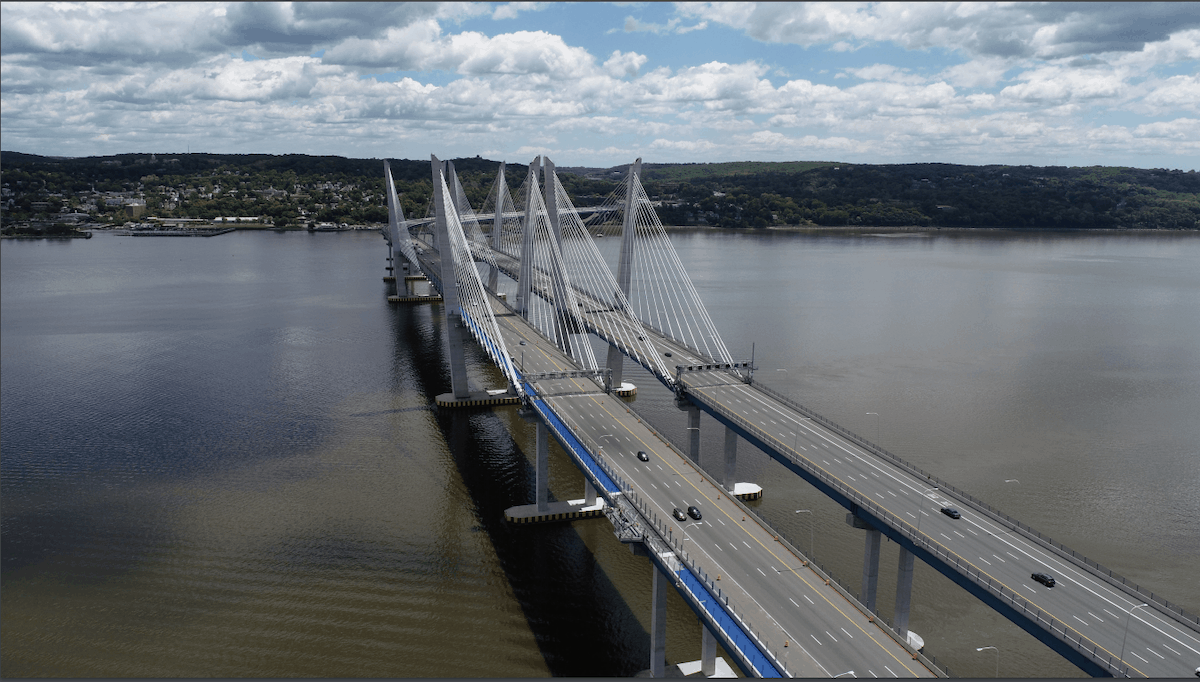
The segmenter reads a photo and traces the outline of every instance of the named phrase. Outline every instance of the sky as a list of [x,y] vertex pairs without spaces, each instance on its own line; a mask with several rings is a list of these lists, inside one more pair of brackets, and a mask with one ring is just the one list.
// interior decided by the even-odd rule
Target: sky
[[1110,165],[1195,170],[1200,163],[1200,3],[429,3],[46,3],[0,2],[0,149],[72,157],[130,153],[294,153],[374,158],[481,157],[524,164],[544,153],[558,165],[609,167],[641,157],[648,163],[743,161],[942,162],[963,164]]

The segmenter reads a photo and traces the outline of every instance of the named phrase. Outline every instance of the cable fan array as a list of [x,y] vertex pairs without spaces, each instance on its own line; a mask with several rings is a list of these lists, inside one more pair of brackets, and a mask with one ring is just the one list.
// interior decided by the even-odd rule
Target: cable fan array
[[[583,368],[595,371],[599,367],[587,333],[594,333],[667,381],[671,381],[673,372],[655,346],[647,327],[706,357],[721,362],[733,362],[635,172],[606,199],[600,212],[587,221],[582,220],[548,159],[537,158],[529,165],[529,173],[513,201],[502,167],[482,208],[483,220],[493,219],[490,233],[483,233],[478,215],[470,205],[455,172],[441,188],[448,211],[448,227],[464,317],[476,337],[510,378],[516,376],[499,332],[477,262],[486,264],[489,288],[495,292],[501,271],[517,282],[516,309]],[[618,261],[622,239],[604,241],[602,250],[594,236],[623,234],[627,205],[630,213],[631,253],[626,255],[627,295],[609,265]],[[539,186],[537,174],[544,162],[546,187]]]
[[385,183],[387,191],[387,197],[389,221],[389,229],[386,235],[388,243],[392,245],[393,249],[398,247],[411,264],[417,264],[417,257],[402,209],[395,188],[390,169],[390,165],[385,159]]
[[[709,358],[722,362],[733,362],[726,346],[711,319],[666,232],[636,173],[606,198],[601,211],[591,217],[587,224],[587,231],[620,237],[624,222],[627,203],[631,204],[634,218],[632,222],[635,232],[629,295],[632,313],[647,326]],[[609,249],[608,259],[615,264],[619,254]],[[627,194],[631,185],[633,190],[632,202],[627,202]]]
[[640,363],[650,367],[661,376],[669,377],[672,373],[665,364],[639,319],[630,314],[631,307],[581,218],[555,172],[550,171],[547,182],[553,182],[553,192],[562,229],[562,250],[567,273],[577,290],[587,321],[597,335],[617,347]]
[[[523,394],[522,385],[514,367],[493,313],[489,297],[481,280],[457,210],[447,210],[446,220],[451,252],[455,266],[455,279],[457,279],[460,311],[463,321],[519,394]],[[439,183],[445,206],[453,206],[452,198],[445,183]],[[442,257],[447,257],[447,253],[443,250]]]
[[528,320],[585,369],[596,370],[598,366],[581,314],[584,305],[577,295],[577,288],[566,270],[561,247],[561,239],[549,216],[536,177],[540,159],[530,165],[530,172],[521,193],[525,202],[525,215],[529,223],[523,231],[520,253],[521,276],[528,277],[528,287],[520,285],[517,306],[525,313]]

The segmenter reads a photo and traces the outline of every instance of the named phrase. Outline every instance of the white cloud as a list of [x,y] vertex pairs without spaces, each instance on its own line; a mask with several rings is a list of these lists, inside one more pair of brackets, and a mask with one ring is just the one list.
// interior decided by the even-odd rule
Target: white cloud
[[510,2],[499,6],[492,12],[492,19],[497,20],[501,20],[517,18],[520,12],[543,11],[549,3],[543,2]]
[[606,72],[614,78],[620,78],[626,76],[636,76],[641,67],[646,63],[648,57],[634,52],[623,53],[617,50],[612,53],[609,59],[604,62],[603,66]]
[[[4,148],[41,153],[83,154],[174,147],[201,140],[227,151],[302,151],[353,155],[502,152],[580,155],[563,163],[606,165],[643,152],[682,161],[764,158],[835,158],[860,161],[1018,159],[1082,149],[1094,160],[1134,158],[1152,152],[1194,167],[1200,95],[1200,34],[1174,6],[1148,6],[1149,23],[1138,18],[1141,5],[1102,5],[1086,12],[1073,5],[938,4],[808,5],[686,4],[655,25],[629,17],[630,31],[654,34],[623,40],[660,40],[708,26],[732,27],[752,38],[722,33],[740,57],[697,60],[673,51],[670,69],[650,51],[592,50],[545,29],[573,7],[543,3],[410,5],[224,4],[6,4],[0,5],[0,98]],[[762,40],[814,47],[799,64],[753,57]],[[924,52],[919,60],[859,57],[881,42]],[[497,32],[489,19],[519,18],[525,30]],[[611,25],[622,31],[623,9],[612,12]],[[795,77],[812,63],[815,82]]]
[[683,4],[678,10],[681,15],[730,26],[764,42],[799,44],[805,47],[828,44],[839,50],[864,42],[890,42],[906,49],[947,48],[975,56],[1052,58],[1110,52],[1138,52],[1150,43],[1162,42],[1178,31],[1200,27],[1200,14],[1188,3],[1102,3],[1083,6],[1072,3],[1027,4],[1023,3],[709,3]]
[[908,70],[885,64],[875,64],[870,66],[858,68],[848,68],[843,71],[863,80],[874,81],[883,81],[908,84],[918,84],[927,82],[926,78],[909,72]]
[[717,145],[710,141],[705,139],[693,140],[670,140],[659,138],[650,143],[649,149],[658,150],[668,150],[690,152],[703,152],[715,149]]

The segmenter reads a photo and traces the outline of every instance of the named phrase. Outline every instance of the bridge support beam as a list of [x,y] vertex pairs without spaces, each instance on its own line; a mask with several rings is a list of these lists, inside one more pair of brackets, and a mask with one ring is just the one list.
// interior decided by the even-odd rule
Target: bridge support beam
[[650,668],[651,676],[655,678],[663,678],[665,670],[666,620],[667,590],[670,586],[662,572],[652,562],[651,567],[653,574],[652,583],[650,645]]
[[688,403],[686,409],[688,416],[688,455],[695,464],[699,465],[700,461],[700,409],[697,407]]
[[595,487],[585,475],[584,480],[584,506],[589,507],[596,504],[598,495]]
[[894,622],[896,631],[907,641],[908,633],[908,626],[914,568],[915,555],[911,553],[905,548],[901,546],[899,555]]
[[704,677],[711,677],[716,674],[716,638],[707,625],[701,622],[701,672]]
[[737,434],[731,427],[725,426],[725,437],[724,460],[721,472],[720,481],[727,491],[733,492],[736,486],[736,466],[737,444]]
[[872,612],[876,612],[876,601],[879,573],[879,562],[881,543],[881,532],[873,528],[866,531],[863,570],[862,595],[861,601],[866,608]]
[[539,419],[537,423],[536,436],[536,461],[535,468],[536,472],[535,483],[536,488],[535,497],[538,512],[547,512],[549,507],[548,492],[548,444],[549,436],[546,424]]
[[880,530],[855,514],[850,512],[846,518],[848,525],[866,531],[864,554],[862,587],[859,600],[870,612],[876,612],[876,600],[879,570],[879,560],[882,536]]

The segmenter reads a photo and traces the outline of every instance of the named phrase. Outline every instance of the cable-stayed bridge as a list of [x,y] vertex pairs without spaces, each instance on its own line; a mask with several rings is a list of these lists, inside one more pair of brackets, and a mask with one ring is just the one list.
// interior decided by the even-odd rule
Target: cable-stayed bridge
[[[470,389],[462,350],[467,332],[488,354],[508,381],[501,393],[522,403],[525,416],[537,423],[537,492],[531,515],[556,516],[603,508],[618,537],[654,564],[650,670],[661,677],[665,650],[665,588],[674,586],[704,624],[701,669],[713,675],[715,644],[719,640],[743,673],[753,676],[931,676],[945,673],[918,652],[920,644],[907,630],[914,561],[922,560],[1092,676],[1189,676],[1200,663],[1200,620],[931,475],[753,380],[753,363],[734,360],[721,338],[640,184],[640,159],[614,194],[582,217],[561,185],[550,160],[537,158],[513,197],[501,165],[491,193],[477,213],[466,200],[453,166],[432,159],[433,221],[420,226],[405,221],[387,168],[390,225],[386,233],[398,275],[423,273],[444,298],[452,394],[438,404],[486,402],[492,394]],[[798,550],[740,503],[734,479],[739,436],[848,509],[847,522],[864,531],[863,577],[857,598],[831,581]],[[632,388],[622,379],[625,358],[642,366],[672,392],[689,419],[687,452],[677,451],[612,393]],[[546,500],[546,444],[551,433],[578,465],[587,480],[585,497],[564,513]],[[901,547],[896,579],[895,622],[889,626],[875,616],[881,539],[885,535]],[[723,461],[708,472],[699,464],[701,410],[725,426]],[[1032,581],[1034,573],[1054,575],[1053,587]],[[701,519],[674,513],[695,506]]]

